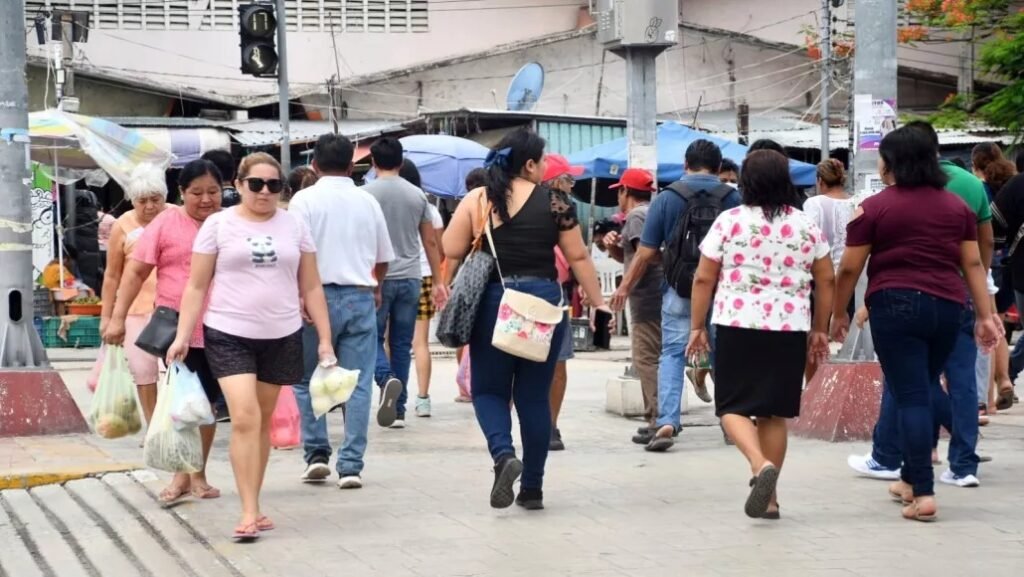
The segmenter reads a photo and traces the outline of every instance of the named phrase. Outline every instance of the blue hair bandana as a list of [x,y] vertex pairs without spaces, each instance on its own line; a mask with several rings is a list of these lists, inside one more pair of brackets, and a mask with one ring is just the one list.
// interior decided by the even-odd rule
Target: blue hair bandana
[[511,148],[506,147],[499,150],[493,150],[489,152],[485,160],[484,165],[487,169],[492,166],[497,166],[506,170],[509,166],[511,152]]

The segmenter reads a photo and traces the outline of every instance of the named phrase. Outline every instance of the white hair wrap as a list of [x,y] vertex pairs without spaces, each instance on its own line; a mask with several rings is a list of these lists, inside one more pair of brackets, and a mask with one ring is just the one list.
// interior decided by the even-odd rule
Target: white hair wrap
[[150,196],[158,195],[166,199],[168,195],[166,180],[164,171],[156,166],[151,164],[140,164],[135,167],[132,172],[127,186],[125,190],[126,197],[131,201],[133,201]]

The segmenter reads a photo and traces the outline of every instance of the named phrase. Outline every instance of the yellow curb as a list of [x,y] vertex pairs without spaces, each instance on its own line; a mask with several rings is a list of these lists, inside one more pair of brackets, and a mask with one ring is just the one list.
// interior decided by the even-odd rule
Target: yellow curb
[[112,463],[106,464],[85,465],[49,471],[43,471],[19,473],[0,474],[0,490],[11,489],[26,489],[49,484],[62,484],[70,481],[99,476],[104,474],[125,472],[145,468],[141,465],[132,463]]

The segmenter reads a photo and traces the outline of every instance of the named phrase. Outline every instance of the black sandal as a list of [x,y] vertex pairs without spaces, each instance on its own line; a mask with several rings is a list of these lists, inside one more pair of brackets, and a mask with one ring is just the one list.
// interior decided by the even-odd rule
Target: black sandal
[[745,505],[745,512],[748,517],[753,518],[762,518],[765,514],[775,492],[779,474],[778,470],[772,463],[766,463],[761,469],[757,476],[750,480],[751,491]]

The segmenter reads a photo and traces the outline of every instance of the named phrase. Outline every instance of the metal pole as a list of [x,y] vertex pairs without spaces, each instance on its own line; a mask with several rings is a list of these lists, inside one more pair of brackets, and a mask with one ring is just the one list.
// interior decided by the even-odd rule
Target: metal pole
[[[855,6],[856,49],[854,60],[854,98],[870,96],[871,100],[897,100],[897,72],[896,37],[897,9],[895,0],[858,0]],[[877,172],[878,150],[870,148],[860,149],[859,139],[854,143],[855,153],[854,167],[855,181],[855,195],[871,194],[867,187]],[[869,330],[859,331],[854,324],[839,357],[848,360],[874,360],[874,349]],[[862,275],[858,283],[855,296],[855,303],[858,308],[863,306],[867,282],[866,275]],[[854,111],[854,128],[860,133],[858,117],[871,112],[859,108]],[[860,107],[866,106],[862,101]]]
[[821,57],[822,61],[820,105],[821,141],[821,161],[827,160],[830,156],[829,125],[830,110],[829,93],[832,72],[831,41],[831,0],[822,0],[822,6],[823,16],[821,30]]
[[277,26],[277,40],[279,61],[278,68],[279,100],[279,113],[282,137],[281,144],[281,163],[282,169],[287,176],[291,169],[290,126],[289,87],[287,61],[287,22],[285,0],[276,0]]
[[622,50],[626,63],[628,91],[627,106],[627,134],[629,167],[638,167],[651,171],[657,182],[657,160],[656,139],[657,135],[656,58],[662,49],[627,47]]
[[30,192],[29,147],[26,71],[26,46],[24,2],[0,2],[0,76],[5,79],[0,85],[0,269],[3,273],[0,277],[0,368],[41,368],[48,365],[45,352],[33,326],[32,223]]
[[61,25],[61,35],[63,67],[65,70],[64,97],[75,97],[75,92],[73,65],[74,48],[73,39],[73,14],[69,11],[62,12]]

